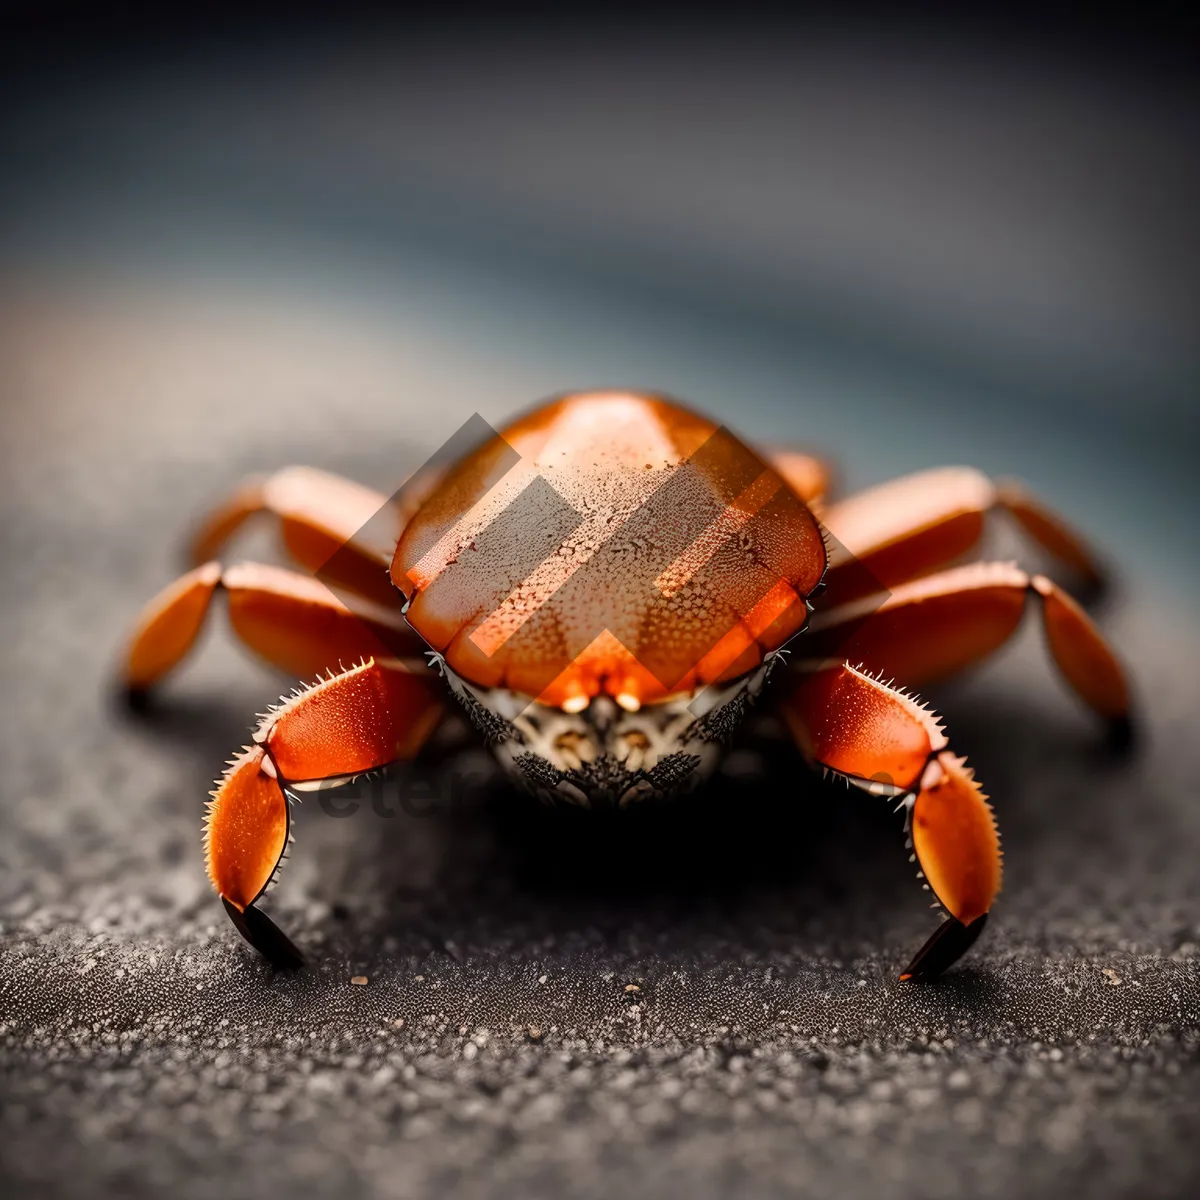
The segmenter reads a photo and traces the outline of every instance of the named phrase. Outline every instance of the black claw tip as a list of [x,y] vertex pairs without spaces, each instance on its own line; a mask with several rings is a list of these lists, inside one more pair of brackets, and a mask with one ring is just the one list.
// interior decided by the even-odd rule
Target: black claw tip
[[1126,715],[1110,720],[1107,737],[1107,746],[1116,753],[1123,753],[1132,749],[1137,741],[1137,728],[1131,716]]
[[935,979],[956,962],[977,940],[987,921],[988,914],[985,913],[967,925],[950,916],[939,926],[918,952],[904,973],[900,976],[900,980],[930,981]]
[[232,922],[246,941],[275,967],[281,969],[296,969],[304,965],[303,955],[290,940],[267,916],[252,905],[241,912],[222,896],[222,903]]
[[140,715],[145,713],[149,709],[151,701],[151,694],[149,689],[122,685],[117,694],[118,702],[131,712]]

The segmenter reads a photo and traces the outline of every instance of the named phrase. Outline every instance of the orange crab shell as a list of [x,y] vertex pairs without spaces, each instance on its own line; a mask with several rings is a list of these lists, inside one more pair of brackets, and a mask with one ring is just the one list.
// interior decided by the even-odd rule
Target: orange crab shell
[[631,393],[592,393],[567,396],[530,412],[453,466],[434,486],[404,530],[392,559],[391,579],[409,599],[408,621],[458,675],[479,687],[502,687],[569,710],[605,693],[629,708],[744,674],[804,625],[807,598],[825,574],[826,553],[821,531],[807,507],[760,456],[710,420],[660,397]]

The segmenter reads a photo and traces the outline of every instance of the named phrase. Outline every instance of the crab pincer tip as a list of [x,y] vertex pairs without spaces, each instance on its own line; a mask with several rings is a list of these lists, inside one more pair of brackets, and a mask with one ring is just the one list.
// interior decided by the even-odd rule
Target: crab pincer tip
[[952,916],[944,920],[922,947],[900,977],[900,981],[930,981],[935,979],[956,962],[975,942],[985,926],[988,914],[984,913],[969,924],[965,925]]
[[223,895],[221,901],[231,921],[245,940],[277,969],[294,970],[303,966],[305,961],[301,952],[271,919],[251,904],[241,911]]

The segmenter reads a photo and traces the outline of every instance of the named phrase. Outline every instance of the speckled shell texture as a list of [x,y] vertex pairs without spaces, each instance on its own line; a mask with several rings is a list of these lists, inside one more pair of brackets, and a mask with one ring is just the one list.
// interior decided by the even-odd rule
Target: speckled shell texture
[[589,393],[554,400],[513,423],[446,472],[403,532],[393,560],[392,579],[410,598],[409,621],[455,671],[476,685],[501,687],[557,705],[581,704],[599,693],[633,704],[652,702],[749,671],[804,624],[807,597],[822,577],[826,559],[821,533],[812,514],[762,458],[724,428],[673,402],[639,393]]

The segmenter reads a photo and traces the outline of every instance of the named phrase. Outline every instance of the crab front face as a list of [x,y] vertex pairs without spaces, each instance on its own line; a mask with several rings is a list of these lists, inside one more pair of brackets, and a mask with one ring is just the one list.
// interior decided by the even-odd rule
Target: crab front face
[[719,762],[722,748],[762,689],[780,655],[773,653],[749,673],[736,680],[635,708],[625,707],[604,693],[574,711],[534,701],[501,688],[478,688],[439,663],[452,689],[512,781],[547,804],[565,803],[587,808],[622,807],[638,801],[660,799],[689,791],[709,776]]
[[391,579],[407,595],[406,619],[437,654],[456,691],[515,779],[543,796],[587,804],[620,803],[690,787],[714,767],[718,748],[766,677],[771,654],[806,624],[807,599],[825,572],[826,550],[816,519],[769,465],[736,438],[703,417],[658,398],[620,394],[586,394],[559,400],[516,422],[444,474],[407,525],[392,560]]

